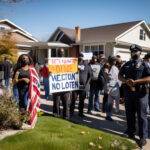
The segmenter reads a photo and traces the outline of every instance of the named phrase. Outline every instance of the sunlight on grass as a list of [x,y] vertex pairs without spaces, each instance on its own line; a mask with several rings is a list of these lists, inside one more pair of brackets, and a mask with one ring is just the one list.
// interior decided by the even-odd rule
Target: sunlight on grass
[[89,128],[89,127],[78,125],[62,119],[55,118],[48,116],[43,116],[39,117],[38,122],[35,128],[36,129],[26,131],[22,133],[9,137],[1,141],[0,142],[0,150],[43,150],[95,150],[102,149],[106,150],[113,149],[119,149],[117,150],[125,149],[123,150],[129,149],[129,150],[133,149],[137,146],[126,139],[121,137],[94,129]]

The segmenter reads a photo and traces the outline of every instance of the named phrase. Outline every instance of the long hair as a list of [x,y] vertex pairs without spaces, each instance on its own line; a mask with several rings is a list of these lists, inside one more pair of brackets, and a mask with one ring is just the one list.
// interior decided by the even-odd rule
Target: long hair
[[17,67],[15,68],[20,69],[22,66],[23,56],[27,56],[29,59],[29,64],[27,65],[33,65],[33,61],[31,57],[27,54],[23,54],[19,56],[17,63]]
[[31,57],[27,54],[24,54],[20,55],[17,62],[14,67],[13,72],[13,76],[12,77],[13,79],[18,69],[20,69],[22,66],[23,56],[27,56],[29,59],[29,64],[27,65],[33,65],[33,61]]

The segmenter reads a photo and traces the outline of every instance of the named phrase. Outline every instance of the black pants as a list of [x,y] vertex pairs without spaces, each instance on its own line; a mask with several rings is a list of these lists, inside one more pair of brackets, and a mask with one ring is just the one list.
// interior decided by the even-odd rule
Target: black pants
[[73,115],[74,114],[75,104],[76,101],[78,96],[79,96],[79,106],[78,104],[79,114],[82,115],[83,113],[84,105],[84,101],[86,97],[86,91],[82,90],[77,90],[79,91],[73,91],[72,94],[71,102],[70,107],[70,114]]
[[53,113],[59,115],[60,115],[60,101],[62,101],[63,111],[63,117],[65,118],[69,118],[70,113],[69,112],[70,98],[70,92],[61,92],[57,93],[54,93],[53,96]]
[[139,133],[139,137],[141,138],[145,138],[145,140],[148,136],[148,123],[147,116],[148,100],[148,94],[142,94],[139,92],[125,92],[125,106],[127,122],[127,129],[129,136],[131,136],[135,134],[136,128],[135,123],[136,125],[136,112],[137,114],[138,121]]
[[105,107],[106,109],[106,104],[108,100],[108,95],[109,94],[105,93],[104,94],[102,105],[102,112],[106,112]]

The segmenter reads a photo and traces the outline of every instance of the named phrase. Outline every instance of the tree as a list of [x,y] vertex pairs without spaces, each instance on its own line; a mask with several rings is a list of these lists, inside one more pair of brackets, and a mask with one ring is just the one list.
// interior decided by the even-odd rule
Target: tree
[[7,56],[8,57],[9,57],[12,62],[15,63],[17,60],[18,54],[18,50],[16,46],[16,42],[15,40],[11,38],[11,33],[5,32],[7,33],[3,33],[0,39],[0,60],[4,60],[2,59]]

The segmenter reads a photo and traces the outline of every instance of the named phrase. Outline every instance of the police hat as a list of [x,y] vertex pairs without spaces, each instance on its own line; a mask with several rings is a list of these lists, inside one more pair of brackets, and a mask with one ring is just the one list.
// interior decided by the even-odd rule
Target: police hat
[[142,47],[138,45],[134,44],[133,43],[130,47],[130,51],[132,52],[133,51],[142,51]]

